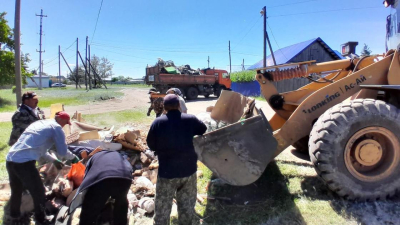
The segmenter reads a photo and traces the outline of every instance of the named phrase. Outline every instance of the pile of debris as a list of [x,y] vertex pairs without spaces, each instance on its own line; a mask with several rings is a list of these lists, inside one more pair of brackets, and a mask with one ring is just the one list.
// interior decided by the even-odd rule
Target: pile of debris
[[[52,163],[45,163],[38,167],[46,192],[46,211],[48,215],[53,215],[55,219],[59,211],[64,206],[69,207],[84,177],[85,165],[89,158],[99,151],[105,149],[118,151],[122,155],[130,162],[134,170],[133,174],[134,178],[127,198],[129,202],[129,215],[134,218],[139,218],[145,215],[152,215],[154,208],[155,185],[157,180],[158,168],[158,159],[154,152],[149,149],[146,143],[146,135],[141,131],[131,126],[126,126],[114,131],[114,127],[108,128],[101,128],[86,123],[82,118],[80,113],[75,113],[71,121],[71,126],[67,125],[63,128],[66,135],[66,140],[69,150],[82,160],[74,165],[65,165],[61,170],[57,169]],[[22,211],[28,218],[34,208],[32,198],[27,191],[24,195],[21,207]],[[0,204],[4,201],[8,201],[10,197],[10,191],[9,184],[2,184],[0,187]],[[72,224],[79,224],[80,207],[78,208],[72,217]],[[100,221],[107,222],[112,217],[108,217],[106,212],[101,215]],[[50,154],[55,154],[51,150]]]
[[175,66],[174,62],[170,60],[169,61],[165,61],[160,58],[159,57],[158,61],[155,66],[157,66],[160,68],[160,72],[162,73],[171,74],[190,75],[204,75],[204,73],[199,69],[193,69],[188,65],[179,66]]

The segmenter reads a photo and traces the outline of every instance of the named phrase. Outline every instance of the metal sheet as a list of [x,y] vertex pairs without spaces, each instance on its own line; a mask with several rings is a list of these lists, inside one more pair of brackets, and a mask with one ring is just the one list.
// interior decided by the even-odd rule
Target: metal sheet
[[261,115],[256,116],[230,125],[225,127],[195,138],[194,143],[195,149],[200,161],[204,163],[210,170],[220,178],[232,185],[242,186],[250,184],[254,182],[261,176],[269,162],[273,159],[275,150],[277,146],[277,142],[272,134],[272,130],[267,120],[261,110]]

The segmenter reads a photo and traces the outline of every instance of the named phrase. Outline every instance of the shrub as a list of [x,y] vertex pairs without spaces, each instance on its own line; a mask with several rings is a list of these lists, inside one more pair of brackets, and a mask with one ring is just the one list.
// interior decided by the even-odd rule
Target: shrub
[[16,92],[16,86],[12,86],[12,93],[15,94]]
[[250,82],[255,81],[255,79],[256,71],[250,70],[245,70],[247,71],[243,71],[231,73],[230,77],[233,82]]

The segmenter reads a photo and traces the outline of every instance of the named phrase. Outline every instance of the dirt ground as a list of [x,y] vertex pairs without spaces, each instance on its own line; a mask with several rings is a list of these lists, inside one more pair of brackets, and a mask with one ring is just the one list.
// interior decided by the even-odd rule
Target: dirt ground
[[[137,109],[148,108],[150,104],[149,101],[148,89],[132,88],[128,88],[120,91],[124,93],[124,95],[122,98],[118,98],[99,102],[88,102],[88,104],[76,106],[64,106],[66,112],[72,114],[78,111],[84,115],[89,114],[96,114],[100,113],[120,111],[132,109]],[[192,101],[187,101],[188,113],[195,115],[205,111],[206,108],[211,105],[215,105],[217,98],[211,95],[210,98],[206,98],[200,97],[199,99]],[[13,112],[7,112],[5,113],[0,113],[0,122],[6,122],[10,121],[13,114]],[[265,109],[263,108],[264,112],[273,112],[266,103],[264,103]],[[50,115],[50,108],[43,108],[45,115]],[[266,113],[267,118],[269,113]],[[40,106],[40,99],[39,101],[39,108]]]

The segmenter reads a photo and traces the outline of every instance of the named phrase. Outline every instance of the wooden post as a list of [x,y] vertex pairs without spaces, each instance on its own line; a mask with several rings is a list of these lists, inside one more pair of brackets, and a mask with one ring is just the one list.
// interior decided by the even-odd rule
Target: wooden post
[[[61,84],[61,63],[60,59],[61,61],[60,56],[60,52],[61,54],[60,48],[60,44],[58,49],[59,49],[58,59],[59,63],[59,79],[58,80],[60,84]],[[61,89],[61,85],[60,86]]]
[[229,56],[230,70],[230,75],[231,73],[231,54],[230,41],[229,42]]
[[16,84],[15,82],[16,90],[16,98],[17,108],[22,102],[22,85],[21,68],[21,64],[20,43],[20,16],[21,2],[20,0],[16,0],[15,9],[15,14],[14,31],[14,35],[15,55],[15,78]]
[[79,40],[77,37],[76,54],[76,76],[77,82],[76,87],[77,89],[78,85],[77,84],[79,84],[80,86],[79,79],[80,81],[79,76],[79,67],[78,54],[79,48],[78,50],[79,46]]
[[[90,89],[92,89],[92,82],[91,75],[90,70],[91,72],[90,66],[87,67],[89,67],[88,70],[89,81]],[[90,50],[90,45],[88,45],[88,64],[89,66],[90,64],[91,57]]]
[[266,6],[264,6],[262,10],[264,19],[263,32],[264,37],[263,40],[263,66],[264,68],[267,67],[267,63],[266,61],[267,57],[266,52],[267,49],[265,48],[267,47],[266,44],[266,38],[267,40],[266,36],[267,32],[266,27]]

